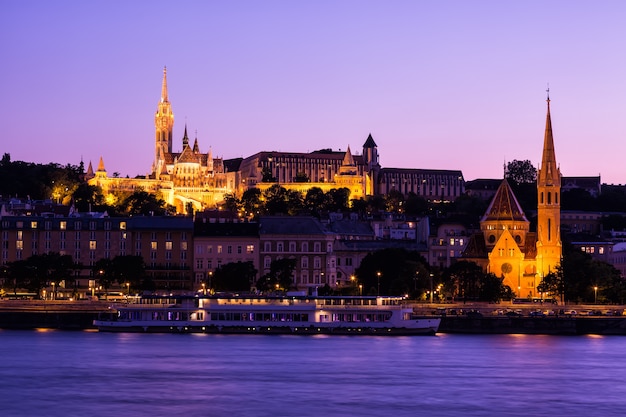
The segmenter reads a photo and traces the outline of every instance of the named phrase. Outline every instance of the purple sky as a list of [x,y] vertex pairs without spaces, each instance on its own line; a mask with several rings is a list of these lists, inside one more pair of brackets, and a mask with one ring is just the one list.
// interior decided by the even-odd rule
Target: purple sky
[[46,163],[97,163],[101,155],[108,171],[132,176],[149,172],[154,156],[154,116],[160,96],[163,66],[167,65],[169,94],[175,116],[174,151],[180,151],[185,120],[192,140],[197,130],[200,151],[226,158],[244,157],[263,150],[306,152],[322,148],[347,149],[359,154],[369,132],[378,144],[382,167],[461,169],[466,180],[502,177],[503,161],[528,159],[536,166],[540,162],[546,111],[546,88],[549,83],[556,154],[564,176],[602,176],[603,183],[626,183],[626,25],[626,1],[337,1],[126,1],[2,0],[0,7],[0,112],[4,126],[0,153],[10,153],[12,160]]

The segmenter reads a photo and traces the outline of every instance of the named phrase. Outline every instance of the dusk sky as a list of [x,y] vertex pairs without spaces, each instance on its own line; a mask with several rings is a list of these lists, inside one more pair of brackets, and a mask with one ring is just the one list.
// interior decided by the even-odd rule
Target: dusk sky
[[306,152],[324,148],[360,152],[369,133],[377,143],[382,167],[462,170],[465,179],[502,178],[504,161],[529,159],[536,167],[541,159],[546,110],[546,89],[549,84],[556,155],[564,176],[601,176],[602,183],[626,183],[626,1],[339,1],[130,1],[0,0],[0,112],[4,126],[0,151],[15,160],[40,163],[96,164],[102,155],[109,175],[147,175],[154,158],[154,116],[160,96],[163,67],[167,66],[169,97],[175,116],[173,151],[181,151],[185,122],[192,141],[197,134],[201,153],[211,148],[215,157],[245,157],[260,151]]

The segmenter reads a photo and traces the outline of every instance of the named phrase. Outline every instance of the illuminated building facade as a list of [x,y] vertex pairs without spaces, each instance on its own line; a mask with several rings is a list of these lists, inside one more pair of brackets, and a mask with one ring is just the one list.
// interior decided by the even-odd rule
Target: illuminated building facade
[[544,276],[555,271],[555,267],[560,264],[562,249],[560,234],[560,193],[561,175],[556,160],[548,99],[547,115],[541,166],[538,171],[537,180],[538,201],[537,218],[537,232],[530,232],[529,223],[507,180],[502,181],[480,222],[481,232],[472,236],[463,254],[463,258],[474,262],[482,266],[484,270],[504,279],[504,284],[509,286],[518,297],[540,296],[536,288]]
[[109,203],[116,192],[133,192],[140,189],[157,194],[169,204],[175,206],[178,213],[187,213],[191,207],[196,211],[216,207],[223,201],[226,194],[241,196],[244,191],[252,187],[264,190],[276,184],[288,189],[304,193],[315,186],[326,192],[332,189],[345,188],[350,189],[350,199],[357,199],[372,195],[386,194],[395,189],[406,195],[412,192],[430,200],[452,201],[464,193],[464,181],[460,171],[380,168],[378,148],[371,135],[364,142],[361,155],[353,155],[349,146],[346,151],[335,151],[324,149],[307,153],[262,151],[245,158],[227,160],[213,157],[212,150],[202,154],[197,137],[191,145],[185,125],[181,152],[173,152],[173,138],[174,114],[168,98],[167,72],[164,68],[160,98],[155,115],[155,136],[154,159],[149,175],[141,178],[131,178],[109,177],[101,157],[96,172],[90,162],[86,177],[91,185],[100,186]]

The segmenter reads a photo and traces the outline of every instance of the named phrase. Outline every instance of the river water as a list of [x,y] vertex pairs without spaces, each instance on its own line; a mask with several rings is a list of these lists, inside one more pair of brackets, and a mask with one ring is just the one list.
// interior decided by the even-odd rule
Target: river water
[[626,415],[626,337],[507,335],[439,335],[432,337],[393,337],[125,334],[49,331],[0,331],[0,415],[5,417],[20,416],[297,416],[305,417],[354,416],[622,416]]

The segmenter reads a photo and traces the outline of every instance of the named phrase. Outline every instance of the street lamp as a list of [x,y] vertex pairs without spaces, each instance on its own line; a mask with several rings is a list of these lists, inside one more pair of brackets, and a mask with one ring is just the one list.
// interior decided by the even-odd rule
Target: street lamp
[[52,293],[51,298],[53,301],[56,297],[55,288],[55,282],[53,282],[51,283],[52,287]]
[[430,302],[432,305],[433,301],[433,278],[434,274],[432,273],[429,274],[430,284]]
[[204,283],[202,283],[202,289],[203,295],[206,295],[206,284]]
[[359,295],[362,296],[362,286],[363,288],[362,284],[359,284]]
[[594,286],[594,304],[597,304],[597,293],[598,287],[596,286]]
[[379,270],[377,273],[377,295],[380,295],[380,281],[381,273]]

